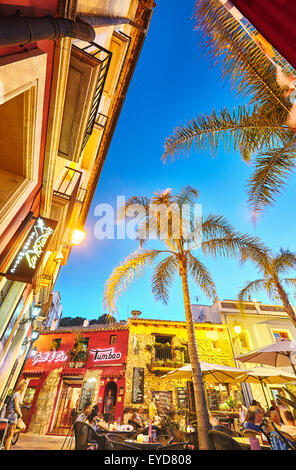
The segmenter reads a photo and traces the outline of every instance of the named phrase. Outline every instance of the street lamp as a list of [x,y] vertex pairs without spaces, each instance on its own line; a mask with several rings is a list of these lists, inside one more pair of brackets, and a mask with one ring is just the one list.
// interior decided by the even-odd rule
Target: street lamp
[[241,333],[242,329],[241,325],[237,324],[234,325],[234,330],[237,335],[239,335]]
[[74,229],[72,233],[71,238],[70,244],[73,245],[77,245],[81,243],[84,239],[86,235],[86,233],[84,230],[80,229]]

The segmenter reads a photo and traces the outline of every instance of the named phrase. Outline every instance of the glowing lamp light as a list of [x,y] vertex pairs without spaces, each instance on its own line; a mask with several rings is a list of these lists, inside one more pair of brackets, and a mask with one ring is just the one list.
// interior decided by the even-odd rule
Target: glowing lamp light
[[33,357],[35,356],[37,352],[37,348],[33,348],[35,349],[32,349],[30,356]]
[[87,381],[87,382],[92,383],[96,383],[97,381],[98,380],[94,377],[90,377]]
[[39,332],[37,331],[32,331],[31,338],[32,342],[33,341],[37,340],[39,336]]
[[243,328],[239,325],[235,325],[234,328],[235,333],[239,335],[241,333],[242,329]]
[[71,244],[73,245],[77,245],[81,243],[84,239],[86,235],[85,231],[78,229],[74,229],[76,230],[73,230],[71,238]]
[[31,317],[34,318],[38,317],[40,315],[42,307],[41,306],[37,304],[38,305],[34,304],[36,305],[32,306],[31,311]]

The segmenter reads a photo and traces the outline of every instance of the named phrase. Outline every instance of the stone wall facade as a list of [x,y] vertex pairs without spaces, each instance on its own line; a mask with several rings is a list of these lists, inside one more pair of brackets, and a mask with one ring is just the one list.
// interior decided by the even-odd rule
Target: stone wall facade
[[[144,400],[142,405],[147,409],[152,399],[152,391],[171,391],[174,409],[178,408],[177,394],[176,387],[186,387],[186,379],[178,380],[167,377],[162,378],[168,371],[183,365],[184,353],[179,348],[187,343],[187,337],[186,322],[161,321],[136,319],[129,319],[128,323],[130,332],[128,354],[126,370],[126,378],[125,407],[137,408],[141,405],[132,403],[133,379],[134,368],[139,367],[144,368]],[[231,345],[229,341],[228,332],[225,326],[220,324],[198,324],[195,328],[199,352],[200,360],[211,363],[226,365],[236,367],[233,358]],[[171,343],[173,352],[174,362],[170,367],[153,367],[153,347],[156,335],[166,335],[171,336]]]

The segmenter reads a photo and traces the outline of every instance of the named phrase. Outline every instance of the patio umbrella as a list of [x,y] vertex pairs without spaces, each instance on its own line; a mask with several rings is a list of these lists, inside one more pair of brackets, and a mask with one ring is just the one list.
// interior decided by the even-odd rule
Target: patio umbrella
[[[242,374],[248,372],[247,370],[222,365],[218,364],[213,364],[204,362],[200,362],[202,372],[204,381],[210,383],[235,383],[239,382],[238,377],[242,376]],[[176,379],[188,379],[192,378],[192,371],[191,364],[189,364],[169,372],[161,377],[163,378],[169,376]]]
[[293,370],[296,376],[296,370],[294,365],[292,362],[292,357],[296,352],[296,342],[288,340],[281,340],[283,341],[276,342],[262,348],[251,351],[249,353],[235,357],[235,359],[244,362],[250,362],[269,365],[271,366],[278,367],[292,366]]
[[276,369],[260,367],[256,367],[256,368],[249,370],[240,377],[239,378],[239,382],[250,383],[260,383],[262,388],[263,393],[268,407],[268,401],[265,392],[264,388],[264,384],[282,384],[296,381],[296,378],[294,374],[290,374],[284,370],[280,369]]

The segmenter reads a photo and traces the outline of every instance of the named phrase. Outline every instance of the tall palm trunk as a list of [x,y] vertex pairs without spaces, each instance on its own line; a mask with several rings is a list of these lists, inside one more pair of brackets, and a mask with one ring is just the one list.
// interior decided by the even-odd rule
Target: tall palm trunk
[[208,450],[212,449],[208,434],[210,427],[207,405],[201,369],[199,360],[197,344],[194,325],[193,321],[189,290],[188,286],[187,267],[187,261],[185,259],[179,261],[179,272],[182,280],[184,303],[186,318],[188,341],[189,355],[192,368],[192,376],[195,402],[197,421],[199,446],[200,450]]
[[280,279],[275,279],[275,282],[276,288],[283,304],[291,320],[295,327],[296,327],[296,316],[288,298],[287,294],[281,284],[279,280]]

